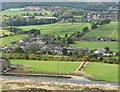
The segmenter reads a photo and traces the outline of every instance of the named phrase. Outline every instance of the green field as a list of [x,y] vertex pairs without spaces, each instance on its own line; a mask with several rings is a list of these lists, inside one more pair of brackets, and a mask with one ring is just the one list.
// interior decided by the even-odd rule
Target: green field
[[[66,34],[71,34],[78,31],[81,31],[83,27],[90,26],[90,24],[88,23],[74,23],[72,26],[72,23],[57,23],[53,24],[48,24],[44,25],[30,26],[22,26],[18,28],[22,28],[22,29],[27,31],[28,30],[35,28],[36,29],[40,29],[42,34],[57,35],[64,36]],[[27,36],[28,35],[14,35],[12,38],[12,36],[1,38],[0,39],[2,42],[2,46],[9,45],[10,45],[10,43],[14,41],[18,41],[23,38]],[[9,34],[9,31],[7,30],[1,30],[0,33],[1,31],[1,35],[3,31],[7,34]]]
[[28,13],[33,15],[35,13],[39,13],[37,14],[42,13],[44,16],[46,12],[49,16],[51,13],[51,12],[46,10],[38,11],[25,11],[24,12],[23,8],[12,8],[12,12],[11,9],[6,9],[8,10],[1,11],[2,15],[13,16],[20,15],[25,13],[26,14],[28,12]]
[[84,16],[75,15],[72,17],[77,18],[82,18]]
[[[71,73],[75,72],[77,68],[78,68],[81,63],[82,62],[69,62],[59,61],[60,62],[58,63],[59,62],[57,61],[44,61],[30,60],[11,60],[11,63],[14,64],[18,64],[25,65],[29,67],[31,67],[27,70],[32,71],[47,72],[58,72],[58,68],[59,68],[59,71],[59,72],[64,73]],[[58,66],[58,65],[59,64],[59,67]]]
[[84,36],[93,37],[91,36],[98,37],[103,36],[114,37],[118,39],[118,22],[110,22],[112,23],[108,24],[101,26],[101,27],[91,31]]
[[88,23],[74,23],[72,26],[72,23],[57,23],[53,24],[48,24],[44,25],[30,26],[22,26],[17,28],[22,28],[23,30],[27,30],[35,28],[36,29],[40,29],[40,30],[42,33],[43,34],[57,35],[64,36],[66,34],[71,34],[78,31],[83,31],[81,30],[85,27],[90,27],[90,24]]
[[109,47],[111,51],[118,51],[118,42],[76,42],[75,44],[71,44],[70,46],[82,48],[83,47],[88,48],[92,50],[99,48]]
[[84,69],[85,72],[91,76],[93,76],[91,77],[97,80],[113,81],[116,81],[117,83],[118,79],[118,65],[116,64],[112,64],[98,63],[88,63],[87,67]]
[[10,43],[14,41],[18,41],[24,38],[25,37],[27,37],[27,35],[25,35],[21,34],[23,35],[15,35],[2,38],[0,38],[0,39],[2,43],[1,45],[0,43],[0,46],[11,45]]
[[9,35],[10,33],[13,34],[13,33],[8,30],[4,30],[0,29],[0,37],[2,35],[6,35],[4,34]]

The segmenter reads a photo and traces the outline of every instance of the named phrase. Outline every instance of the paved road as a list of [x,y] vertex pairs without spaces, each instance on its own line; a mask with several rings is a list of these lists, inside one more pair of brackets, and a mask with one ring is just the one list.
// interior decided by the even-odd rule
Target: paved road
[[98,81],[94,81],[86,79],[82,77],[78,77],[66,78],[59,78],[55,77],[57,78],[53,77],[23,77],[9,76],[4,76],[0,75],[0,78],[5,79],[19,80],[24,79],[30,80],[41,81],[48,81],[57,82],[70,83],[83,84],[93,84],[106,85],[114,85],[115,86],[116,85],[117,87],[118,83],[112,82],[110,82]]

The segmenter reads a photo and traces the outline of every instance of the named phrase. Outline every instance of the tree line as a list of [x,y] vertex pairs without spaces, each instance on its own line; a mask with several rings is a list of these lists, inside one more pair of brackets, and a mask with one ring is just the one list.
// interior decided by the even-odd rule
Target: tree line
[[[99,62],[113,64],[120,64],[120,63],[117,58],[111,57],[108,58],[96,55],[90,56],[92,55],[85,55],[81,54],[81,56],[57,56],[49,55],[35,54],[20,53],[8,53],[10,54],[6,53],[8,54],[3,54],[3,56],[9,59],[18,59],[33,60],[48,61],[70,61],[68,62],[81,61],[79,62],[84,61],[95,62]],[[100,58],[97,58],[98,57]]]
[[9,26],[21,26],[34,25],[48,24],[56,23],[58,20],[56,19],[50,18],[52,19],[44,18],[36,19],[34,16],[29,18],[25,18],[20,16],[13,16],[15,17],[11,17],[3,22],[4,25]]

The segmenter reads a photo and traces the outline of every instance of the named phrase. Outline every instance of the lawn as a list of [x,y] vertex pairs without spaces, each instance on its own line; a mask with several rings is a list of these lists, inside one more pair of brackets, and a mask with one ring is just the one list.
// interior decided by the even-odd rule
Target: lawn
[[39,13],[37,14],[42,13],[44,16],[47,12],[47,14],[51,14],[51,12],[46,10],[38,11],[24,11],[23,8],[10,8],[12,9],[8,9],[1,12],[3,16],[4,15],[13,16],[20,15],[26,13],[24,14],[28,13],[33,15],[35,13]]
[[118,39],[118,22],[110,22],[112,23],[108,24],[101,26],[101,27],[91,31],[84,36],[92,37],[92,36],[96,37],[103,36],[114,37]]
[[0,38],[0,39],[2,43],[1,45],[0,43],[0,46],[11,45],[11,42],[16,41],[18,41],[24,38],[25,37],[27,37],[27,35],[26,35],[20,34],[22,35],[15,35],[2,38]]
[[[71,73],[75,72],[77,68],[78,68],[81,63],[82,62],[72,62],[58,61],[44,61],[30,60],[11,60],[11,63],[14,64],[18,64],[25,65],[30,67],[32,67],[27,70],[31,71],[35,71],[46,72],[58,72],[58,67],[59,69],[59,72],[66,73]],[[59,64],[59,67],[58,66]]]
[[75,44],[71,44],[70,46],[82,48],[83,47],[88,48],[92,50],[93,49],[100,48],[109,47],[111,51],[118,51],[118,42],[76,42]]
[[64,36],[66,34],[71,34],[78,31],[83,31],[81,30],[85,27],[90,27],[90,24],[88,23],[74,23],[72,26],[72,23],[57,23],[53,24],[48,24],[42,25],[28,26],[22,26],[17,28],[22,28],[24,30],[29,30],[35,28],[36,29],[40,29],[41,33],[44,34],[57,35]]
[[113,81],[117,82],[118,80],[118,65],[116,64],[112,64],[98,63],[88,63],[87,67],[84,68],[84,71],[91,76],[93,76],[91,77],[97,80]]

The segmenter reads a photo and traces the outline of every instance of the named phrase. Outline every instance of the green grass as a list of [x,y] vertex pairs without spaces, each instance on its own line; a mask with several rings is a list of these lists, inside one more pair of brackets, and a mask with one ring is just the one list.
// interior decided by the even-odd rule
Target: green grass
[[[87,26],[91,26],[90,25],[89,23],[74,23],[72,26],[72,23],[57,23],[53,24],[40,25],[34,26],[36,25],[32,26],[22,26],[18,28],[22,28],[22,29],[27,31],[28,30],[33,28],[40,29],[42,34],[45,34],[54,35],[52,34],[57,35],[64,36],[66,34],[70,35],[71,34],[77,31],[81,31],[83,27]],[[2,46],[9,45],[10,45],[10,43],[14,41],[18,41],[23,38],[27,36],[28,35],[16,35],[12,37],[13,36],[11,36],[3,38],[0,38],[0,39],[2,42]],[[6,30],[1,30],[1,32],[2,32]],[[9,35],[9,31],[5,31],[7,32],[8,32]]]
[[91,49],[101,48],[108,47],[109,47],[111,51],[118,51],[118,42],[76,42],[76,44],[72,44],[69,46],[78,47],[80,48],[85,47]]
[[[7,10],[1,11],[2,15],[7,15],[7,16],[16,16],[16,15],[20,15],[25,13],[26,14],[28,12],[28,13],[33,15],[34,13],[38,13],[39,14],[39,13],[42,13],[44,16],[46,12],[47,14],[51,14],[51,12],[46,10],[42,10],[42,11],[23,11],[23,8],[15,8],[15,9],[20,9],[20,11],[10,11],[10,9],[7,9]],[[14,9],[14,8],[13,8]]]
[[57,23],[53,24],[48,24],[44,25],[30,26],[22,26],[18,28],[22,28],[24,30],[28,30],[33,28],[38,29],[40,29],[43,35],[44,34],[57,35],[64,36],[66,34],[71,34],[78,31],[82,31],[83,28],[88,26],[89,28],[90,26],[90,24],[88,23],[74,23],[72,26],[72,23]]
[[82,18],[84,16],[80,15],[82,16],[76,15],[72,16],[75,18]]
[[[114,37],[118,39],[118,22],[112,22],[109,24],[104,25],[97,29],[91,31],[84,36],[86,36],[90,37],[95,36],[93,37],[106,36],[110,37],[108,36]],[[115,30],[116,30],[113,34],[111,33]]]
[[[14,64],[18,64],[25,65],[30,67],[32,67],[27,70],[32,71],[47,72],[58,72],[58,61],[44,61],[30,60],[11,60],[11,63]],[[82,62],[71,62],[59,61],[59,71],[62,73],[71,73],[75,72],[77,68],[78,68],[81,63]]]
[[118,65],[116,64],[112,64],[98,63],[89,63],[85,69],[83,70],[88,74],[92,76],[92,78],[93,78],[97,80],[114,81],[116,81],[117,83],[118,79]]
[[0,46],[11,45],[10,43],[14,41],[18,41],[25,37],[27,37],[27,35],[22,35],[24,34],[20,35],[15,35],[2,38],[0,38],[1,42],[3,43],[1,44],[0,45]]
[[5,34],[8,35],[11,33],[12,35],[13,33],[8,30],[4,30],[0,29],[0,36]]

